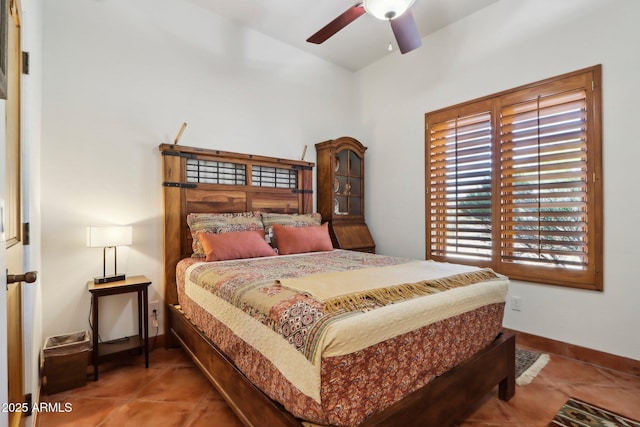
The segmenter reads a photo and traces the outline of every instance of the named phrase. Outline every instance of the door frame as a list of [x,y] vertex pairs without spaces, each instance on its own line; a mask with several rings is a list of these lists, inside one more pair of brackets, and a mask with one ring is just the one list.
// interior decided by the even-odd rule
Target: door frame
[[[3,0],[3,4],[8,8],[5,22],[7,27],[2,31],[6,36],[6,49],[4,55],[7,59],[6,74],[7,100],[4,104],[5,128],[3,134],[4,153],[8,149],[14,150],[5,159],[3,167],[5,210],[4,224],[7,232],[3,246],[3,255],[6,265],[4,271],[13,274],[21,274],[26,271],[24,239],[22,228],[24,219],[25,193],[23,185],[24,159],[24,144],[22,136],[22,64],[21,7],[19,0]],[[26,368],[31,365],[25,358],[25,344],[23,284],[19,283],[6,286],[6,275],[2,273],[4,282],[5,300],[5,307],[6,348],[4,352],[7,359],[6,381],[2,383],[7,385],[7,407],[2,411],[7,413],[7,424],[12,427],[25,425],[25,412],[30,413],[30,408],[25,408],[22,404],[26,403]]]
[[[8,402],[8,379],[7,356],[7,338],[6,333],[0,335],[0,402]],[[7,324],[7,301],[6,278],[6,274],[0,274],[0,322],[5,325]],[[0,272],[6,272],[6,241],[4,236],[0,236]],[[0,200],[4,205],[5,195],[5,173],[6,171],[5,162],[0,162]],[[0,152],[4,153],[6,148],[5,137],[5,121],[0,119]],[[0,410],[0,425],[8,425],[8,414]],[[5,103],[0,100],[0,117],[5,117]],[[4,212],[1,212],[0,227],[4,228]]]

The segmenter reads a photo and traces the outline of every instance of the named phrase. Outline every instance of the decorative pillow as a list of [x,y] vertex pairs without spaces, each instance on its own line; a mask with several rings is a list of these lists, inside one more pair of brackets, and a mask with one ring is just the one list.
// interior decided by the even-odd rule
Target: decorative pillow
[[202,245],[198,238],[198,233],[221,233],[245,231],[252,231],[265,230],[259,213],[249,212],[242,213],[220,213],[216,214],[208,213],[192,213],[187,216],[187,220],[193,241],[192,245],[193,251],[193,257],[204,257],[205,255]]
[[319,226],[321,223],[322,218],[319,213],[305,214],[292,214],[270,213],[261,213],[262,220],[266,235],[266,240],[275,248],[277,248],[277,243],[274,238],[273,231],[273,225],[276,224],[296,227]]
[[217,261],[260,257],[277,255],[276,253],[265,240],[263,230],[255,230],[253,231],[247,231],[220,233],[207,233],[199,232],[198,237],[202,245],[206,257],[206,261]]
[[328,230],[328,223],[316,226],[299,227],[291,226],[285,226],[278,224],[273,225],[274,234],[278,243],[278,253],[282,255],[308,252],[327,251],[333,250],[332,244]]

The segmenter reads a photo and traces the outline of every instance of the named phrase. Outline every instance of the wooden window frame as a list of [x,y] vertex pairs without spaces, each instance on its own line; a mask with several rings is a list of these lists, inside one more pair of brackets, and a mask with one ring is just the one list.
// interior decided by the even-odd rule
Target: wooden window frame
[[[603,225],[601,65],[596,65],[425,114],[425,187],[426,259],[490,267],[512,279],[600,291],[603,289]],[[547,101],[554,107],[561,104],[560,96],[579,92],[578,108],[562,107],[576,125],[564,126],[561,118],[553,119],[554,126],[569,128],[566,132],[571,135],[554,147],[544,129],[544,116],[540,117]],[[525,118],[522,108],[531,109],[533,140],[517,154],[510,153],[514,144],[508,141],[510,129],[521,125]],[[559,190],[549,189],[555,185],[554,176],[545,180],[545,169],[555,169],[548,174],[561,174],[564,169],[570,177],[567,208]],[[467,126],[483,114],[490,114],[490,129],[484,124]],[[551,224],[546,220],[557,221],[564,216],[569,216],[566,226]],[[537,251],[532,255],[526,239],[528,234],[533,234],[531,246]],[[523,172],[533,170],[534,178],[522,178]],[[523,213],[533,203],[532,216]],[[514,185],[521,185],[518,195],[513,191]],[[465,198],[477,201],[465,206]],[[480,182],[485,183],[481,193],[477,189]],[[514,118],[510,119],[509,114],[523,114]],[[531,189],[530,182],[535,182],[536,189]],[[490,187],[485,181],[490,174]]]

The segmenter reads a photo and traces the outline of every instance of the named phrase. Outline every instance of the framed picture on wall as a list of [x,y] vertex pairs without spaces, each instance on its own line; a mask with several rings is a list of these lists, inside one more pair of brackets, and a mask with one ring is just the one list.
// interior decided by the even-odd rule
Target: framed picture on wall
[[7,79],[6,75],[7,71],[7,55],[8,11],[7,0],[0,0],[0,99],[6,99],[7,95]]

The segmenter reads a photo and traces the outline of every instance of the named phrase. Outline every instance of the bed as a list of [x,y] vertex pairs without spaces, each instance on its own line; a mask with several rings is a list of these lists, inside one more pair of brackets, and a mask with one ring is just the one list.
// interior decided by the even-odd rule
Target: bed
[[[180,344],[227,401],[242,422],[248,426],[354,425],[367,426],[416,425],[448,426],[466,415],[480,399],[497,385],[499,398],[507,401],[515,394],[515,337],[499,332],[504,307],[502,277],[485,276],[445,292],[428,290],[431,296],[406,299],[405,290],[380,279],[379,289],[385,289],[383,299],[372,303],[372,294],[346,303],[340,292],[326,295],[314,285],[318,276],[329,282],[346,274],[356,293],[358,283],[374,280],[366,272],[386,270],[388,277],[396,277],[401,268],[433,268],[433,263],[336,250],[260,256],[254,259],[232,259],[211,263],[191,257],[196,239],[186,220],[189,215],[223,214],[280,216],[312,216],[312,163],[162,144],[160,148],[163,160],[165,279],[165,300],[168,305],[165,328],[170,334],[169,344]],[[280,299],[260,311],[260,303],[241,302],[240,295],[255,299],[260,292],[274,298],[285,289],[288,303],[295,301],[308,309],[320,300],[322,313],[302,334],[285,333],[268,314],[284,310]],[[397,320],[399,311],[438,312],[422,302],[477,291],[490,287],[490,299],[410,327]],[[437,278],[462,277],[493,272],[452,265]],[[253,332],[264,328],[270,340],[283,339],[284,350]],[[370,338],[369,330],[390,329],[383,337]],[[235,278],[223,285],[205,281],[226,276]],[[254,282],[238,281],[242,271],[250,275]],[[447,349],[422,355],[425,347]],[[449,350],[450,342],[461,342],[459,349]],[[399,358],[389,367],[390,353]],[[365,337],[361,339],[341,339],[337,336]],[[384,301],[392,294],[401,300]],[[305,281],[309,273],[314,275],[313,282]],[[433,290],[434,280],[426,287]]]

